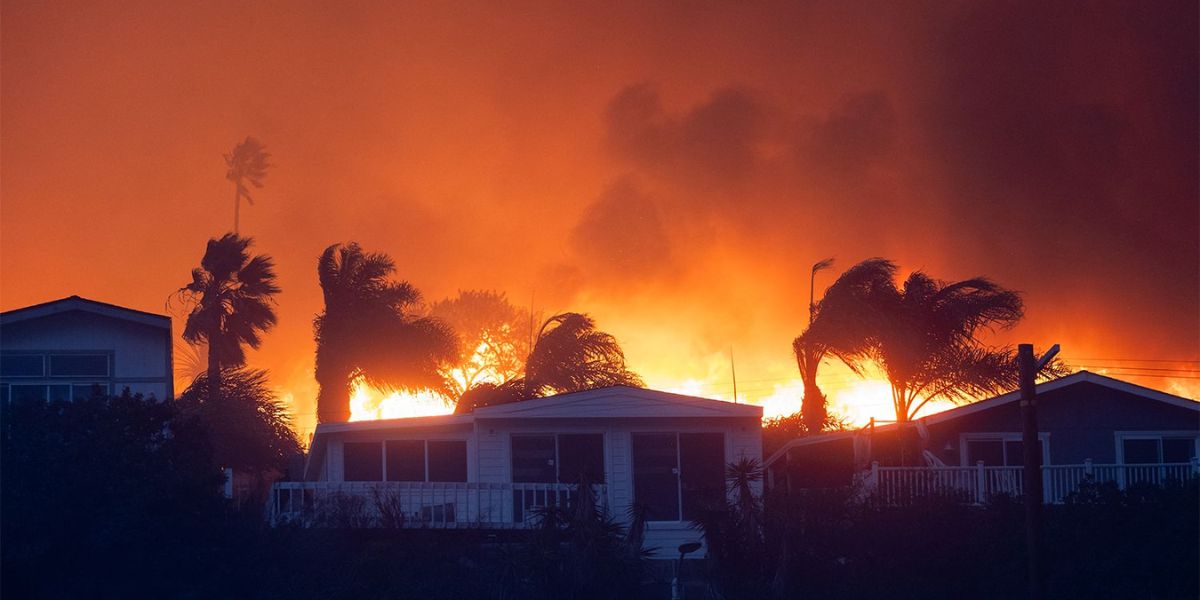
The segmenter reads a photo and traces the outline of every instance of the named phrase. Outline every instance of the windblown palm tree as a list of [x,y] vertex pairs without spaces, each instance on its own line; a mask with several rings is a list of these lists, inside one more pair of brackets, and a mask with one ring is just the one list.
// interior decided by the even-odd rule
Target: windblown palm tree
[[[868,293],[830,300],[830,314],[847,317],[827,321],[821,325],[839,333],[826,335],[852,343],[829,346],[828,350],[860,375],[869,363],[878,366],[890,381],[896,421],[911,421],[927,402],[939,398],[962,402],[1015,387],[1017,383],[1016,355],[1010,347],[989,347],[980,342],[978,335],[984,330],[1011,327],[1023,317],[1023,304],[1018,293],[1004,288],[983,277],[956,282],[939,281],[920,271],[912,273],[898,289],[890,279],[888,285],[872,284]],[[874,267],[877,277],[894,272],[895,266],[885,261]]]
[[[852,356],[864,351],[875,325],[876,314],[873,302],[878,290],[892,288],[896,266],[889,261],[877,257],[859,263],[842,274],[824,293],[819,303],[810,302],[810,322],[808,328],[793,341],[793,351],[804,385],[801,413],[806,433],[816,434],[824,429],[828,420],[825,396],[817,384],[816,378],[821,363],[830,352]],[[830,266],[833,261],[827,260],[814,264],[813,273]]]
[[200,266],[192,271],[192,282],[178,290],[193,304],[182,337],[192,344],[207,344],[207,378],[211,400],[218,400],[222,369],[245,365],[244,344],[257,349],[261,343],[261,335],[276,324],[273,296],[279,292],[272,259],[266,255],[250,256],[248,249],[253,243],[251,239],[228,234],[218,239],[210,240]]
[[533,395],[558,394],[617,385],[644,386],[640,377],[627,368],[623,351],[615,338],[609,334],[596,329],[594,320],[586,314],[568,312],[555,315],[543,323],[535,339],[535,343],[526,361],[524,383],[526,390]]
[[410,283],[389,281],[389,276],[396,270],[393,260],[383,253],[365,253],[357,243],[329,245],[318,261],[318,272],[326,309],[313,320],[316,342],[316,378],[320,387],[318,398],[318,422],[342,422],[348,420],[350,386],[355,377],[361,376],[374,387],[388,389],[430,389],[441,391],[444,382],[438,367],[457,356],[457,341],[452,331],[438,320],[419,317],[412,313],[420,301],[420,294]]
[[643,386],[642,379],[627,368],[623,351],[615,338],[610,334],[597,330],[593,319],[586,314],[566,312],[552,316],[543,323],[535,339],[534,345],[525,362],[524,375],[499,385],[481,385],[462,394],[455,413],[469,412],[475,408],[554,394],[566,393],[617,385]]
[[267,170],[271,166],[268,162],[270,155],[265,150],[265,146],[254,137],[247,137],[244,141],[238,144],[231,153],[224,155],[228,169],[226,178],[235,184],[234,235],[239,232],[240,201],[244,197],[249,204],[253,206],[253,200],[249,192],[248,184],[260,189]]

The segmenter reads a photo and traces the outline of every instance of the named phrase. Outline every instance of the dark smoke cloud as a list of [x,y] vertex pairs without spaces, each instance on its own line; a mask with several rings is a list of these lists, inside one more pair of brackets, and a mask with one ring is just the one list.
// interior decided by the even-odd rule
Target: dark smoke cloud
[[581,267],[590,280],[625,285],[668,274],[675,269],[674,258],[668,231],[664,224],[656,203],[629,180],[620,180],[610,185],[585,211],[584,215],[571,232],[570,245]]

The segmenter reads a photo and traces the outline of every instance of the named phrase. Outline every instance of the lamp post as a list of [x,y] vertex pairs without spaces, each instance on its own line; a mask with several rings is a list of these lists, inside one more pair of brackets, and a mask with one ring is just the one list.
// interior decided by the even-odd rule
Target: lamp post
[[685,556],[700,549],[703,546],[697,542],[683,543],[678,548],[680,554],[676,564],[671,589],[672,589],[671,600],[681,600],[682,596],[682,588],[680,579],[680,575],[682,567],[682,562]]

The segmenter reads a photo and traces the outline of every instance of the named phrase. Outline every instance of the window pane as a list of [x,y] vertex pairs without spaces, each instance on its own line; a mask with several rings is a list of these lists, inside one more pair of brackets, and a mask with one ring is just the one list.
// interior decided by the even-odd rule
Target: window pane
[[677,473],[677,443],[675,434],[634,434],[632,440],[635,502],[645,506],[648,520],[665,521],[679,521],[679,483]]
[[1163,463],[1188,463],[1195,455],[1195,442],[1194,438],[1163,438],[1162,443]]
[[88,399],[98,395],[100,396],[107,395],[107,384],[91,383],[87,384],[72,384],[73,393],[72,400],[77,400]]
[[382,481],[382,447],[380,442],[346,442],[344,446],[344,481]]
[[[1011,440],[1005,442],[1005,466],[1024,466],[1023,441],[1019,440]],[[1038,439],[1038,447],[1039,457],[1044,459],[1045,455],[1042,451],[1042,440]]]
[[591,483],[600,483],[605,482],[603,434],[564,434],[558,436],[559,452],[559,481],[567,483],[578,483],[582,475]]
[[45,385],[11,385],[11,400],[13,403],[22,402],[32,402],[34,401],[45,402],[47,397],[47,390]]
[[704,511],[718,508],[722,505],[725,495],[725,457],[724,436],[720,433],[680,433],[680,479],[682,491],[682,519],[693,520],[699,518]]
[[1159,439],[1126,439],[1123,441],[1124,459],[1125,464],[1147,464],[1159,462]]
[[61,401],[66,402],[71,400],[71,385],[49,385],[49,401]]
[[50,369],[52,377],[105,377],[109,376],[108,367],[108,356],[100,354],[83,354],[79,355],[50,355]]
[[974,466],[979,461],[983,461],[985,466],[1005,466],[1003,443],[999,440],[973,440],[967,442],[968,460],[968,465]]
[[556,481],[555,453],[555,438],[551,436],[513,436],[511,440],[513,476],[513,482],[552,483]]
[[429,482],[467,482],[467,454],[465,441],[428,441],[429,461]]
[[387,461],[386,459],[387,481],[414,482],[426,482],[425,447],[425,440],[393,440],[386,442]]
[[35,354],[26,355],[14,354],[7,354],[0,356],[0,376],[7,377],[40,377],[44,376],[43,356]]

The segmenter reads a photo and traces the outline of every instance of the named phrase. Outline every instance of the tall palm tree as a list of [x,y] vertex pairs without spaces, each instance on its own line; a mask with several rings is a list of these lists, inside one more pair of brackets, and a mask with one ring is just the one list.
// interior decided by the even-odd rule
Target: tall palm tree
[[458,346],[454,333],[439,320],[414,315],[422,296],[410,283],[390,281],[389,277],[395,270],[394,261],[384,253],[365,253],[357,243],[330,245],[318,260],[318,272],[326,308],[313,320],[316,343],[316,378],[319,384],[318,422],[342,422],[348,420],[350,386],[354,377],[361,376],[374,387],[385,388],[442,390],[443,380],[438,366],[455,359]]
[[[869,363],[878,366],[890,382],[896,421],[910,422],[927,402],[938,398],[961,402],[1014,387],[1018,383],[1015,355],[1010,347],[987,347],[978,338],[983,331],[1014,326],[1023,317],[1023,304],[1019,293],[1003,288],[983,276],[956,282],[939,281],[919,271],[911,274],[899,289],[891,279],[888,285],[873,285],[869,293],[835,301],[830,298],[830,313],[850,317],[844,320],[832,319],[821,325],[833,328],[850,327],[837,334],[857,344],[829,346],[829,351],[840,358],[855,372],[861,374]],[[845,310],[833,311],[834,304]],[[879,268],[879,276],[889,269]],[[894,265],[886,264],[894,273]]]
[[267,170],[271,166],[268,162],[270,155],[265,150],[265,146],[259,141],[252,137],[248,137],[236,146],[232,152],[224,156],[228,169],[226,178],[235,184],[234,235],[239,232],[240,201],[244,197],[249,204],[253,206],[253,200],[249,192],[248,184],[260,189]]
[[568,312],[554,315],[544,322],[536,335],[534,344],[525,362],[523,375],[499,385],[483,384],[469,390],[460,397],[455,413],[464,413],[483,406],[513,402],[535,397],[586,390],[616,385],[643,386],[644,382],[637,374],[628,369],[623,352],[614,336],[596,329],[595,321],[587,314]]
[[261,335],[273,327],[277,321],[273,298],[280,290],[277,284],[273,261],[268,255],[251,256],[248,249],[254,241],[231,233],[209,241],[199,268],[192,270],[192,282],[178,290],[193,304],[182,337],[191,344],[207,344],[207,377],[210,400],[218,400],[222,369],[245,365],[245,344],[257,350],[262,340]]
[[[824,292],[821,302],[815,303],[810,299],[810,322],[805,331],[793,341],[793,351],[804,385],[801,413],[806,432],[810,434],[819,433],[826,426],[828,418],[825,396],[817,384],[817,373],[822,362],[829,353],[855,355],[864,351],[874,325],[875,313],[873,300],[878,290],[892,287],[896,266],[889,261],[877,257],[860,262],[845,272]],[[832,265],[831,259],[814,264],[813,273]]]

